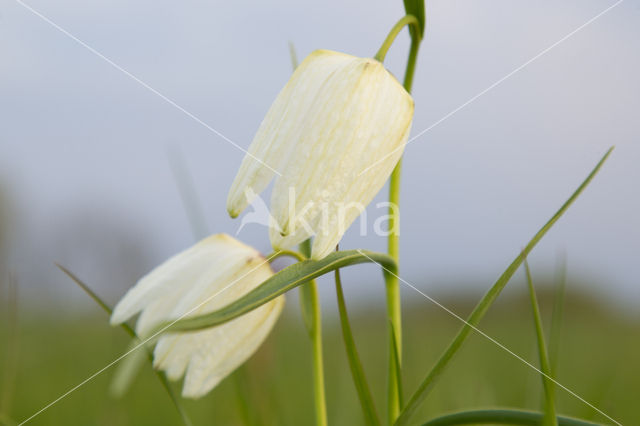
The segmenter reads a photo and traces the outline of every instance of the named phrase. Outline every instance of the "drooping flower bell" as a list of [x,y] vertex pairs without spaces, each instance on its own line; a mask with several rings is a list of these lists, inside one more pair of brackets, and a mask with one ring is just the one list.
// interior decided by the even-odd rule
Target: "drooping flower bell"
[[275,174],[279,174],[272,192],[270,238],[274,248],[289,248],[315,235],[312,251],[312,258],[321,259],[333,250],[346,230],[383,186],[401,156],[411,128],[414,106],[412,97],[378,60],[319,49],[310,54],[295,71],[268,111],[251,144],[229,192],[227,208],[232,217],[238,216],[269,183]]
[[[218,234],[209,237],[166,261],[140,280],[117,304],[111,318],[111,324],[119,324],[140,312],[136,325],[137,335],[144,339],[160,324],[181,318],[205,314],[225,306],[239,298],[273,275],[268,262],[254,249],[225,234]],[[252,355],[262,343],[274,325],[284,305],[283,295],[252,311],[221,325],[199,331],[161,335],[154,351],[154,367],[164,370],[170,379],[177,380],[184,375],[183,396],[193,398],[203,396]]]

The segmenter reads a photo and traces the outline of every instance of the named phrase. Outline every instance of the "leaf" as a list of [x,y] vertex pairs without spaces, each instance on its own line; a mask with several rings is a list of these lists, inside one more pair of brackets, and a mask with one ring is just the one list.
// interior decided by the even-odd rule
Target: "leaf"
[[[492,425],[499,424],[536,426],[540,425],[543,419],[543,413],[519,410],[499,409],[491,410],[473,410],[444,415],[428,421],[421,426],[444,426],[468,424],[490,424]],[[558,416],[558,426],[599,426],[599,424],[568,417]]]
[[563,256],[559,266],[554,298],[554,303],[551,321],[551,326],[549,340],[549,356],[550,368],[552,377],[556,377],[560,342],[560,335],[562,323],[564,305],[564,301],[566,289],[567,273],[566,260]]
[[545,414],[543,426],[557,426],[557,422],[554,397],[554,383],[550,380],[551,374],[545,341],[542,322],[538,303],[531,275],[531,272],[525,256],[524,262],[526,277],[532,308],[539,355],[540,367],[542,372],[541,376],[543,383],[545,399]]
[[[420,32],[418,35],[420,39],[423,37],[426,24],[425,7],[424,0],[404,0],[404,4],[406,13],[415,16],[419,22],[420,26]],[[416,35],[414,34],[414,30],[411,26],[410,31],[413,39]]]
[[335,280],[337,300],[341,327],[349,364],[352,376],[367,425],[381,425],[375,406],[372,394],[365,376],[364,370],[361,363],[355,343],[350,324],[346,307],[339,270],[335,269]]
[[593,179],[615,147],[611,147],[605,154],[586,178],[570,197],[551,218],[534,236],[525,247],[523,251],[516,257],[476,306],[459,332],[412,396],[409,402],[400,415],[395,424],[399,426],[407,424],[410,418],[425,399],[435,382],[440,376],[452,358],[460,348],[470,333],[473,327],[477,326],[491,305],[522,263],[524,259],[578,197]]
[[[240,316],[262,305],[292,289],[311,280],[342,267],[363,263],[376,262],[392,272],[396,272],[396,265],[392,258],[385,254],[363,250],[336,251],[320,260],[305,260],[289,266],[278,272],[248,293],[225,307],[210,313],[195,317],[183,319],[165,325],[159,328],[161,331],[168,332],[197,330],[214,326],[224,323]],[[385,275],[389,273],[385,271]]]

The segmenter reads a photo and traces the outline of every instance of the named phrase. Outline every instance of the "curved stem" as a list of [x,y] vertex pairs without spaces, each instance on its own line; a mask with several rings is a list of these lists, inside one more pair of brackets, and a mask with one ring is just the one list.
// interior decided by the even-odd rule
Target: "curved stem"
[[[391,274],[386,274],[386,283],[387,314],[392,327],[389,331],[389,359],[388,372],[389,376],[388,393],[388,419],[390,424],[394,423],[400,412],[400,399],[398,370],[397,365],[402,366],[402,352],[401,306],[398,277]],[[390,233],[388,239],[388,255],[399,265],[399,220],[398,211],[399,207],[401,166],[403,160],[399,160],[390,177],[389,190],[389,225]],[[421,39],[417,36],[412,38],[403,84],[407,92],[411,91],[419,47]],[[419,35],[419,30],[413,32]]]
[[299,261],[308,259],[300,253],[295,251],[289,250],[277,250],[263,257],[270,263],[276,259],[282,257],[291,257]]
[[[502,424],[519,425],[536,426],[540,425],[544,417],[544,413],[517,410],[499,409],[493,410],[475,410],[445,415],[428,421],[421,426],[444,426],[470,424]],[[567,417],[558,416],[558,426],[596,426],[599,424]]]
[[392,28],[378,51],[373,58],[379,61],[383,62],[388,51],[397,36],[405,26],[412,26],[416,29],[412,32],[420,35],[420,25],[418,19],[414,16],[409,14],[400,19]]

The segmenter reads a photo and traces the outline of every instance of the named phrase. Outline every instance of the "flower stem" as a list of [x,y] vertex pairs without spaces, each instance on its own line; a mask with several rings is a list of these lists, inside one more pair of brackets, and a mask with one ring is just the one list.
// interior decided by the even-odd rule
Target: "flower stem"
[[270,263],[276,259],[281,257],[285,257],[285,256],[294,258],[299,261],[307,260],[307,258],[301,254],[295,251],[289,250],[277,250],[263,257]]
[[[388,373],[389,377],[388,388],[388,418],[389,424],[393,424],[400,413],[400,399],[398,370],[397,365],[402,366],[402,338],[401,315],[401,304],[398,277],[391,274],[386,274],[386,283],[387,314],[391,325],[389,332],[389,358]],[[399,219],[398,212],[400,192],[400,183],[402,160],[399,160],[390,177],[389,190],[389,227],[391,231],[388,237],[388,254],[399,265]],[[403,84],[407,92],[411,91],[419,47],[421,39],[417,35],[412,38]],[[412,15],[408,15],[404,18],[412,17],[413,20],[408,19],[403,25],[409,22],[417,24],[417,20]],[[384,44],[379,53],[383,52],[383,59],[387,48],[383,51]],[[400,20],[394,29],[404,21]],[[416,35],[420,31],[414,31]]]
[[415,16],[408,14],[399,20],[392,28],[378,51],[374,57],[377,61],[383,62],[387,53],[387,52],[395,40],[395,39],[405,26],[413,26],[416,30],[412,32],[420,35],[420,25],[418,20]]
[[[302,312],[312,344],[313,362],[314,397],[316,420],[316,426],[326,426],[327,422],[326,403],[324,377],[321,318],[321,312],[316,281],[312,280],[300,287],[300,299]],[[300,245],[300,253],[309,258],[311,250],[310,240],[307,240]]]

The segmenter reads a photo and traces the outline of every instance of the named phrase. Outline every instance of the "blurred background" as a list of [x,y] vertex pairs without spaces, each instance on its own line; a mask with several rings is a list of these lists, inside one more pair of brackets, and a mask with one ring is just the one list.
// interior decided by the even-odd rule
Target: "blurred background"
[[[226,216],[226,194],[244,153],[231,143],[247,148],[268,107],[291,73],[288,43],[293,42],[300,59],[319,47],[364,56],[373,55],[395,21],[404,14],[401,1],[251,2],[83,1],[0,0],[0,296],[2,303],[0,357],[0,414],[16,420],[24,419],[122,353],[127,338],[106,325],[106,316],[53,264],[58,261],[79,276],[112,304],[149,269],[193,243],[198,234],[220,232],[236,235],[241,221]],[[591,22],[615,2],[596,0],[517,2],[506,1],[427,1],[427,32],[421,48],[413,90],[416,106],[412,135],[422,134],[407,146],[403,172],[401,243],[403,279],[459,313],[467,313],[544,222],[555,212],[612,144],[617,147],[597,178],[532,253],[530,261],[544,309],[550,309],[557,272],[565,266],[568,294],[559,376],[570,388],[630,425],[640,422],[628,397],[640,391],[639,355],[640,293],[636,263],[640,250],[640,119],[640,3],[626,0]],[[538,408],[540,384],[535,373],[479,337],[460,358],[460,369],[445,378],[424,414],[474,406],[499,405]],[[269,423],[301,424],[310,405],[305,360],[285,349],[302,333],[294,295],[275,333],[246,369],[254,400]],[[173,424],[178,420],[148,371],[124,402],[105,398],[109,372],[38,417],[32,424]],[[375,388],[384,394],[384,345],[375,338],[385,324],[382,280],[378,269],[366,265],[344,270],[345,291]],[[460,324],[411,288],[405,287],[408,389],[413,389]],[[330,415],[337,423],[361,423],[335,322],[334,288],[330,279],[320,281],[333,376],[328,379]],[[521,271],[508,286],[485,326],[518,354],[535,362],[535,346]],[[235,385],[227,382],[204,402],[190,404],[195,415],[233,425],[238,421],[229,402]],[[356,222],[340,246],[385,251],[386,240],[372,232],[374,219],[385,214],[375,203],[386,200],[386,187],[369,208],[366,236]],[[401,79],[410,37],[403,33],[387,56],[386,66]],[[265,252],[270,251],[266,228],[249,223],[236,236]],[[565,394],[560,399],[561,411],[584,416],[594,412]],[[286,404],[286,386],[300,388],[300,404]],[[302,352],[307,342],[294,341]]]

